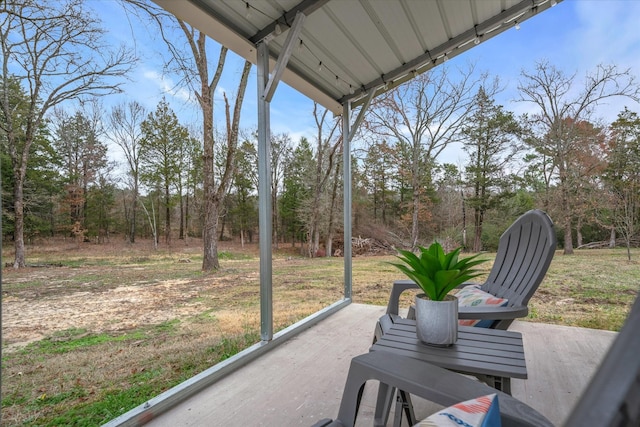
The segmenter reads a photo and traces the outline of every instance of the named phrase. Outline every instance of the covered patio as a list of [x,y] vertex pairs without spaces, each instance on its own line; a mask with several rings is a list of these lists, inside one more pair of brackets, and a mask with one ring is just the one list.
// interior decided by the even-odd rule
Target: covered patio
[[[376,320],[384,313],[386,307],[352,304],[345,308],[184,401],[150,421],[147,426],[159,427],[220,425],[231,426],[309,426],[323,418],[336,418],[351,358],[369,350]],[[572,408],[615,337],[615,332],[516,321],[510,329],[523,333],[528,373],[528,380],[512,380],[513,396],[536,409],[556,425],[560,425]],[[359,414],[358,425],[371,426],[377,387],[374,381],[365,387],[364,401]],[[414,397],[416,416],[427,416],[439,407]],[[388,426],[393,422],[393,411]]]
[[[351,304],[351,246],[344,247],[344,297],[331,306],[274,335],[272,314],[270,138],[270,105],[279,82],[284,82],[342,118],[344,202],[344,242],[351,242],[351,142],[368,107],[374,98],[556,5],[561,0],[359,0],[183,0],[153,0],[159,5],[257,66],[259,207],[260,236],[261,342],[110,422],[109,426],[131,425],[180,426],[226,425],[267,426],[310,425],[323,418],[332,418],[336,416],[351,357],[368,352],[376,320],[384,313],[384,307]],[[538,410],[555,423],[560,423],[569,412],[614,337],[615,333],[517,322],[510,329],[523,332],[529,379],[512,381],[513,395]],[[371,425],[375,387],[368,386],[359,420],[362,425]],[[419,402],[416,406],[417,416],[425,415],[429,406]]]

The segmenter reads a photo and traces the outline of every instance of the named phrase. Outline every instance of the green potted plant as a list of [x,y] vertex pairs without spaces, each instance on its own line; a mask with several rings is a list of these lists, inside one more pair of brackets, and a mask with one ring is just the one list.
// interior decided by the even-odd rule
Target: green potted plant
[[453,345],[457,341],[458,325],[458,302],[454,295],[449,295],[450,291],[480,274],[474,267],[487,260],[477,259],[479,254],[465,258],[459,259],[460,247],[446,254],[438,241],[426,248],[419,246],[419,254],[406,250],[398,250],[397,258],[404,263],[391,263],[408,277],[414,281],[423,292],[417,295],[415,300],[416,320],[416,327],[418,338],[427,344],[444,346]]

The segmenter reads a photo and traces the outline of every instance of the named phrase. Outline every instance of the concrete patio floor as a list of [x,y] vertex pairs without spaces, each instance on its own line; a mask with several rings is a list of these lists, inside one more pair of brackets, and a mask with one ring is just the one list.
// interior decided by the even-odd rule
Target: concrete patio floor
[[[161,415],[145,425],[159,427],[199,426],[309,426],[323,418],[334,418],[337,413],[351,358],[368,351],[376,321],[385,311],[384,307],[356,304],[352,304],[324,320]],[[613,332],[526,322],[515,322],[510,329],[523,333],[528,373],[528,380],[512,380],[513,395],[539,411],[555,424],[559,426],[570,411],[606,352],[616,334]],[[357,425],[371,426],[377,385],[367,383]],[[438,408],[434,405],[416,398],[414,402],[417,417],[424,417]],[[389,425],[393,419],[392,412]]]

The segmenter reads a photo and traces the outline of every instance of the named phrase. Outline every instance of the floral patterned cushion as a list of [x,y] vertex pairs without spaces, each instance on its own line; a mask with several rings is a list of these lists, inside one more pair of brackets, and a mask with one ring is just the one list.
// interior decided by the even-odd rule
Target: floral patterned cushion
[[413,427],[457,427],[461,426],[468,427],[501,427],[500,413],[497,395],[491,394],[457,404],[439,411],[418,423]]
[[[503,307],[508,305],[508,299],[504,298],[499,298],[480,289],[480,285],[470,285],[461,289],[456,295],[458,299],[459,306],[466,307],[488,306],[489,305]],[[459,320],[459,324],[463,326],[490,327],[494,320],[487,319],[483,320],[475,319],[464,319]]]

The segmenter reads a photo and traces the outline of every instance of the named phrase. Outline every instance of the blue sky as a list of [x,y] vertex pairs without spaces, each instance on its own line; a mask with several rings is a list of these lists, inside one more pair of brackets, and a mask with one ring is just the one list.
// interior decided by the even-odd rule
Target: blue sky
[[[519,30],[513,28],[448,62],[452,65],[468,61],[475,62],[478,70],[499,76],[505,88],[497,100],[507,109],[519,114],[530,110],[531,106],[514,102],[520,71],[525,70],[532,71],[536,61],[547,60],[569,75],[576,73],[576,82],[581,82],[585,74],[594,70],[598,64],[614,64],[622,68],[631,68],[634,73],[640,73],[640,0],[565,0],[553,8],[522,23]],[[101,18],[113,43],[126,43],[134,47],[140,61],[124,88],[126,93],[105,99],[105,104],[134,100],[142,103],[150,111],[154,110],[159,100],[165,95],[184,124],[199,124],[196,105],[187,90],[175,90],[177,77],[163,74],[162,56],[166,50],[158,35],[134,19],[129,19],[121,12],[119,3],[112,0],[91,0],[90,5]],[[313,137],[312,101],[283,84],[278,89],[271,106],[272,133],[287,132],[295,142],[302,136]],[[227,91],[233,98],[243,63],[236,55],[230,54],[218,91]],[[246,129],[256,128],[255,67],[246,93],[242,116],[242,127]],[[597,111],[604,120],[613,120],[626,104],[635,112],[640,109],[629,100],[612,100]],[[219,47],[211,40],[211,60],[216,61]],[[222,103],[217,101],[217,120],[222,120]],[[456,155],[449,154],[447,161],[457,163]]]

